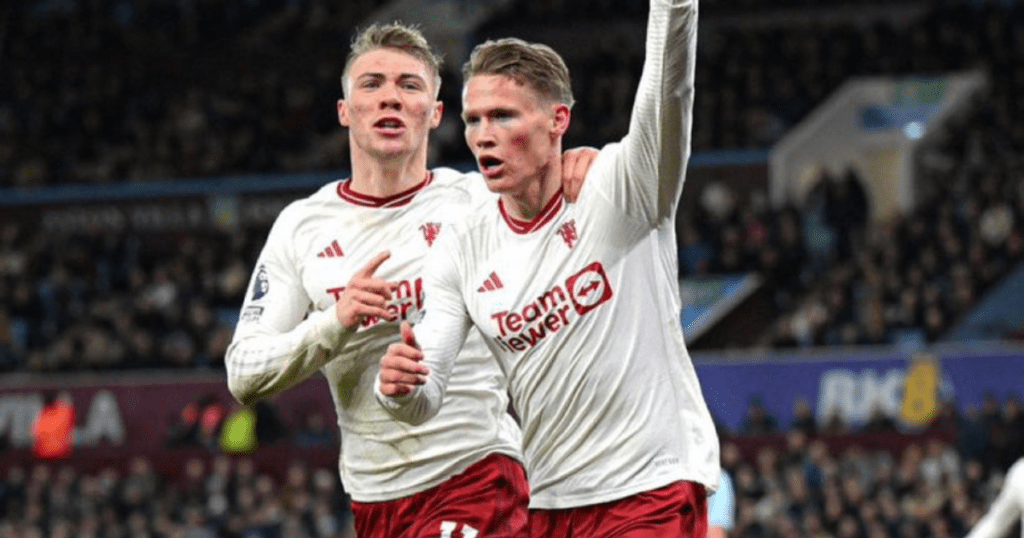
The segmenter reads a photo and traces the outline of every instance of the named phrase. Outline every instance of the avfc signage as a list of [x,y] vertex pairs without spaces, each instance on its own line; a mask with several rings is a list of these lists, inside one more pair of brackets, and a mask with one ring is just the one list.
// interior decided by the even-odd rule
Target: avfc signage
[[[114,446],[123,446],[126,440],[126,429],[118,401],[111,391],[101,389],[87,394],[83,393],[74,402],[78,418],[74,435],[75,447],[92,447],[104,443]],[[32,424],[43,405],[43,395],[39,392],[24,392],[21,393],[0,394],[0,438],[4,438],[9,445],[16,448],[32,446]]]
[[168,197],[125,198],[119,195],[113,196],[114,200],[101,198],[85,201],[58,199],[50,203],[2,207],[5,214],[18,221],[31,224],[49,233],[71,233],[83,230],[133,231],[151,233],[192,231],[231,230],[269,226],[285,206],[296,198],[309,194],[303,191],[286,193],[220,194],[207,196],[199,194]]
[[[170,372],[162,375],[113,373],[108,375],[49,377],[11,377],[0,380],[0,446],[12,451],[27,451],[32,443],[32,425],[42,406],[46,395],[67,392],[76,410],[75,450],[88,449],[106,450],[110,454],[142,454],[165,448],[173,430],[171,424],[179,420],[185,408],[197,401],[217,402],[229,414],[242,407],[234,401],[227,389],[227,382],[222,374],[189,374]],[[297,419],[314,410],[333,415],[333,402],[320,377],[304,381],[293,389],[275,398],[272,404],[292,432],[298,427]],[[4,455],[0,460],[0,472],[8,462]]]

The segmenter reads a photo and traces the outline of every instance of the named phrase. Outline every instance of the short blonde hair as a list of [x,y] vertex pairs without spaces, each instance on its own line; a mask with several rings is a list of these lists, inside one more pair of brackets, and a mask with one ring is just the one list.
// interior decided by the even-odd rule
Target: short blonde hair
[[562,57],[549,46],[538,43],[531,43],[515,38],[505,38],[497,40],[490,40],[476,46],[472,52],[470,58],[463,66],[463,77],[464,83],[475,75],[505,75],[520,83],[528,86],[550,101],[564,104],[570,107],[574,104],[571,87],[569,71]]
[[435,99],[439,93],[441,84],[440,70],[442,63],[442,57],[434,51],[425,37],[418,27],[396,22],[384,24],[373,24],[360,32],[354,38],[344,66],[341,82],[343,93],[347,93],[348,79],[350,69],[355,60],[365,53],[379,49],[388,49],[411,55],[421,61],[428,69],[433,78]]

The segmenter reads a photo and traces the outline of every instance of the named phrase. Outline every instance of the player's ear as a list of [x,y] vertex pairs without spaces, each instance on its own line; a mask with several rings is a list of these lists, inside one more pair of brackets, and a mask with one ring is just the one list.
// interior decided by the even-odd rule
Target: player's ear
[[442,101],[439,100],[434,103],[431,120],[430,124],[431,128],[437,128],[440,124],[443,118],[444,105]]
[[569,127],[571,116],[571,110],[569,106],[563,103],[555,103],[553,106],[552,129],[552,137],[559,137],[565,134]]
[[350,127],[350,122],[346,100],[340,98],[337,103],[337,109],[338,117],[340,125],[346,127]]

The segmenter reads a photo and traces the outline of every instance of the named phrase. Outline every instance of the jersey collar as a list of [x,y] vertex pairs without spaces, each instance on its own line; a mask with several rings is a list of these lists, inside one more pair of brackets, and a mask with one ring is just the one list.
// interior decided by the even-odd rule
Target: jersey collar
[[513,217],[507,212],[503,202],[500,198],[498,202],[500,212],[503,218],[509,227],[514,233],[521,234],[528,234],[542,227],[552,220],[558,213],[564,205],[563,191],[560,188],[557,192],[534,219],[530,221],[525,221],[519,220]]
[[377,197],[359,193],[351,189],[351,178],[340,182],[337,188],[337,193],[339,197],[348,202],[359,206],[384,208],[397,207],[406,205],[413,199],[415,195],[432,182],[434,176],[433,171],[428,170],[426,176],[422,182],[404,191],[394,195],[386,197]]

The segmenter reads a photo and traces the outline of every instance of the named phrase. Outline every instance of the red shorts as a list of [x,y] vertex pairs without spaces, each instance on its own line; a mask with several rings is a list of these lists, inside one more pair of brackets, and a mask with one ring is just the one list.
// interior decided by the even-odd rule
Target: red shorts
[[522,465],[517,461],[504,455],[492,454],[472,465],[464,472],[431,489],[398,500],[374,503],[351,502],[357,536],[361,538],[527,538],[529,487]]
[[536,538],[705,538],[707,531],[707,500],[704,486],[693,482],[680,481],[659,489],[641,493],[618,500],[600,504],[566,509],[530,511],[531,537]]

